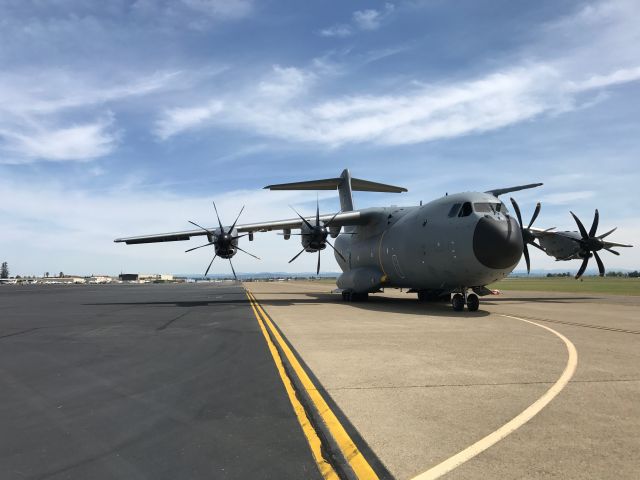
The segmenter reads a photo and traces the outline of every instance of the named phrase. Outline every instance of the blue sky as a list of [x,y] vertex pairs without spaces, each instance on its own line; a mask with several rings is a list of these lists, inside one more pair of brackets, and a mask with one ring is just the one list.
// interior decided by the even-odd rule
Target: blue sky
[[[182,252],[197,242],[128,247],[111,243],[114,237],[187,229],[189,220],[213,224],[212,199],[217,202],[229,223],[244,203],[243,221],[291,218],[290,203],[309,213],[315,208],[315,196],[299,192],[267,192],[260,189],[270,183],[336,176],[347,166],[354,176],[407,186],[408,195],[356,194],[356,206],[418,203],[448,192],[489,189],[540,180],[546,186],[516,195],[527,219],[537,200],[544,206],[536,225],[574,229],[570,208],[589,224],[596,206],[601,212],[601,229],[618,226],[614,240],[636,244],[640,231],[637,188],[640,183],[640,31],[637,27],[640,5],[634,0],[581,2],[446,1],[442,0],[379,2],[211,0],[113,0],[108,2],[0,0],[0,198],[0,258],[9,262],[13,273],[40,274],[45,271],[74,273],[163,272],[199,272],[208,265],[209,251]],[[264,259],[260,262],[240,254],[234,259],[238,271],[312,271],[316,257],[308,254],[289,266],[287,262],[299,249],[298,244],[269,233],[244,246]],[[605,253],[607,268],[639,268],[640,256],[636,247],[617,257]],[[534,268],[578,269],[578,262],[557,264],[540,252],[532,253]],[[324,192],[320,197],[322,211],[336,211],[338,204],[335,194]],[[328,251],[322,264],[328,271],[338,268]],[[223,262],[216,271],[227,272]]]

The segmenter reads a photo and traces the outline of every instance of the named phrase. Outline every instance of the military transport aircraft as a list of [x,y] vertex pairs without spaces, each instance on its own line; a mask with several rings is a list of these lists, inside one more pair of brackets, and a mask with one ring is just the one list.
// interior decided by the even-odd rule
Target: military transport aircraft
[[[572,212],[580,232],[558,231],[531,227],[541,210],[538,202],[528,226],[524,226],[518,204],[511,198],[518,223],[498,196],[508,193],[541,186],[537,183],[480,192],[467,192],[448,195],[418,206],[398,207],[379,207],[354,210],[352,191],[390,192],[407,192],[405,188],[354,178],[346,168],[338,178],[270,185],[263,188],[273,190],[338,190],[341,212],[321,216],[317,207],[315,216],[306,218],[296,212],[297,218],[268,222],[237,225],[244,206],[231,226],[223,226],[214,203],[219,227],[205,227],[189,221],[199,229],[116,239],[127,244],[137,244],[188,240],[195,236],[206,236],[208,243],[185,251],[212,246],[215,253],[205,273],[207,275],[216,257],[228,259],[235,277],[231,258],[239,251],[255,256],[238,246],[239,239],[246,236],[253,242],[255,232],[281,230],[286,241],[293,235],[300,236],[302,250],[289,263],[305,252],[318,253],[317,274],[320,270],[320,252],[328,246],[334,251],[337,262],[343,272],[336,282],[345,301],[360,301],[383,288],[406,288],[416,293],[420,301],[450,300],[454,310],[478,310],[480,297],[492,293],[486,286],[508,275],[516,266],[524,253],[528,272],[531,267],[527,245],[531,245],[560,260],[583,259],[576,278],[583,274],[591,257],[595,257],[600,275],[604,275],[604,266],[597,252],[603,249],[618,255],[612,248],[632,246],[603,240],[616,229],[596,237],[599,217],[597,209],[589,232]],[[335,239],[335,246],[328,238]]]

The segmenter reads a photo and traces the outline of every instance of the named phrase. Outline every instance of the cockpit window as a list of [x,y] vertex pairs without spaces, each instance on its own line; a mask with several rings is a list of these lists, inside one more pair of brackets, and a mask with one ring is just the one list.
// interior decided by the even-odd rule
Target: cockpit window
[[453,204],[448,214],[448,217],[454,217],[457,215],[461,205],[460,203]]
[[500,213],[507,214],[508,212],[505,205],[502,203],[479,202],[474,204],[474,210],[479,213]]
[[458,217],[465,217],[471,215],[472,211],[472,206],[470,202],[465,202],[462,206],[462,207],[458,215]]

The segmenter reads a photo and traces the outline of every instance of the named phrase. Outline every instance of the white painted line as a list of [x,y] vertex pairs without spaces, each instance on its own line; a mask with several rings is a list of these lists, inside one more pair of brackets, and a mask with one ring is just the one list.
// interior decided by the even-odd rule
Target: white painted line
[[509,315],[500,315],[513,319],[532,324],[548,331],[560,338],[565,344],[568,354],[567,364],[562,374],[547,392],[525,410],[501,427],[465,449],[416,477],[411,480],[429,480],[438,478],[466,462],[489,448],[519,428],[535,416],[546,406],[562,391],[574,374],[578,363],[578,355],[574,344],[562,334],[551,328],[529,320]]

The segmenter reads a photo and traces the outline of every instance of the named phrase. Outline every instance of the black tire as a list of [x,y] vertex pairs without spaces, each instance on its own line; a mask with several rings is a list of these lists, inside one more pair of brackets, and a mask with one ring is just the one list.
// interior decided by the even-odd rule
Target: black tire
[[348,292],[344,291],[340,292],[342,293],[342,299],[343,301],[347,301],[348,299]]
[[418,300],[418,301],[423,302],[427,301],[427,292],[423,291],[425,290],[421,290],[417,292]]
[[480,302],[479,298],[476,294],[472,293],[472,294],[467,295],[467,306],[468,310],[474,312],[478,310],[479,308]]
[[452,296],[451,303],[454,311],[463,311],[465,305],[463,296],[458,293]]

